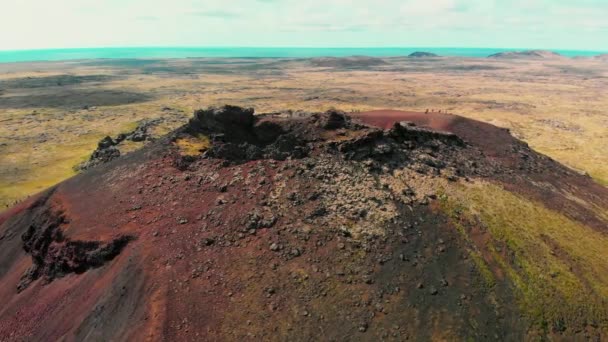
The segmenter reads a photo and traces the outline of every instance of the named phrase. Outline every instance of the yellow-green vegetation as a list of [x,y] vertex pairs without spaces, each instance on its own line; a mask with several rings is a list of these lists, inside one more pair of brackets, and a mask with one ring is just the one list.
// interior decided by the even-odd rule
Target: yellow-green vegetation
[[144,144],[143,142],[135,142],[127,140],[123,140],[118,146],[122,156],[123,155],[132,152],[141,148]]
[[131,132],[137,128],[138,127],[138,123],[136,122],[130,122],[126,124],[124,124],[122,129],[122,133]]
[[[65,142],[65,144],[43,145],[33,151],[26,151],[26,148],[32,148],[32,146],[24,147],[17,152],[7,155],[0,155],[0,164],[5,165],[25,165],[25,167],[14,174],[5,176],[0,181],[0,204],[4,204],[9,205],[15,201],[39,192],[75,174],[73,166],[79,164],[86,160],[97,143],[100,137],[94,136],[81,137],[78,141]],[[27,164],[32,155],[43,154],[50,155],[54,157],[52,161],[41,158],[35,163],[31,165]]]
[[[489,264],[498,265],[515,288],[521,309],[540,326],[550,326],[557,329],[584,326],[590,324],[608,327],[608,236],[532,201],[505,190],[499,186],[487,183],[477,183],[473,185],[449,185],[441,197],[442,207],[457,225],[464,222],[477,226],[492,237],[484,245],[477,239],[471,253],[484,278],[488,278]],[[468,242],[474,241],[465,235]]]
[[475,250],[469,250],[469,255],[475,264],[483,279],[488,287],[491,287],[495,285],[495,278],[492,272],[488,266],[479,252]]
[[211,142],[208,136],[199,133],[194,136],[190,135],[176,139],[175,143],[178,147],[181,155],[188,156],[194,156],[199,155],[206,150],[211,146]]
[[[6,169],[0,170],[0,206],[6,206],[39,192],[55,184],[76,174],[76,166],[87,160],[95,149],[100,139],[111,133],[112,127],[99,127],[100,131],[86,130],[87,134],[73,136],[66,134],[62,139],[61,143],[52,143],[45,141],[40,143],[30,142],[10,145],[8,153],[0,154],[0,165]],[[19,131],[24,137],[40,135],[44,131],[44,127],[26,126]],[[121,152],[126,153],[141,147],[141,143],[126,142],[121,145]],[[117,124],[118,132],[127,132],[132,130],[137,126],[137,122],[128,122],[124,124]],[[74,126],[83,124],[73,122]]]

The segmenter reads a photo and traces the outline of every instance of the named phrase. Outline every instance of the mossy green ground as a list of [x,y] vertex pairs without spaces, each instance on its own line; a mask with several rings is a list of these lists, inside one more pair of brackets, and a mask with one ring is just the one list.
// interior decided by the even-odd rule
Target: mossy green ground
[[[8,152],[0,155],[0,163],[5,169],[0,170],[0,209],[41,191],[58,183],[76,174],[77,166],[88,159],[97,146],[100,139],[107,135],[114,136],[119,133],[132,131],[138,126],[137,120],[131,121],[121,121],[110,124],[96,127],[76,136],[66,133],[61,143],[33,142],[29,138],[23,139],[23,143],[10,145]],[[142,147],[144,143],[125,141],[118,146],[122,154],[130,152]],[[23,136],[40,134],[41,127],[35,127],[31,129],[24,127]],[[69,124],[83,126],[87,124],[81,120],[67,118],[63,120],[78,121]],[[170,129],[163,127],[157,127],[154,132],[155,136],[158,129],[163,135]]]
[[[465,238],[474,242],[470,253],[490,285],[502,274],[506,275],[505,279],[512,285],[519,300],[519,306],[537,327],[550,327],[555,330],[582,328],[587,325],[608,327],[608,236],[532,201],[507,191],[499,186],[487,183],[478,183],[474,185],[449,185],[441,197],[442,209],[448,213]],[[482,232],[490,236],[489,240],[471,239],[469,231],[462,226],[477,225]],[[489,265],[498,265],[498,269],[490,267]]]
[[[0,196],[6,204],[16,200],[21,199],[45,189],[56,184],[60,180],[65,179],[75,174],[74,166],[86,160],[91,153],[91,146],[95,146],[99,138],[96,136],[88,136],[74,142],[58,145],[43,145],[39,153],[49,154],[57,157],[51,165],[31,165],[27,170],[20,170],[20,172],[12,177],[4,180],[0,184]],[[0,157],[3,163],[9,163],[12,161],[19,162],[19,160],[28,158],[28,153],[16,153],[9,156]]]

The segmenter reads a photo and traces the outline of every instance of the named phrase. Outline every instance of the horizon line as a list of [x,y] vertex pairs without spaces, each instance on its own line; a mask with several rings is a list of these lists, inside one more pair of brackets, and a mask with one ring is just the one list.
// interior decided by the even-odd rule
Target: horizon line
[[525,51],[532,51],[536,50],[551,51],[588,52],[608,52],[608,50],[598,49],[553,48],[531,47],[477,47],[455,46],[261,46],[213,45],[206,46],[204,45],[144,45],[140,46],[134,45],[132,46],[126,45],[124,46],[99,46],[77,47],[61,47],[39,48],[0,49],[0,53],[12,52],[35,51],[64,50],[80,50],[103,49],[197,49],[472,49],[504,50]]

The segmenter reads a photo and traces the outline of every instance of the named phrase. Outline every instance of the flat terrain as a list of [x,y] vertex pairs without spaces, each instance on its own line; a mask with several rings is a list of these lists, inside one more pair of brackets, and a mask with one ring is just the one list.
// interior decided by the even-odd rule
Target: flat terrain
[[[0,206],[7,206],[73,175],[74,167],[87,159],[101,138],[133,130],[141,119],[165,118],[152,134],[161,135],[185,122],[193,110],[211,105],[231,104],[255,107],[258,113],[283,111],[288,108],[309,111],[323,111],[332,107],[346,111],[363,111],[387,108],[423,112],[427,110],[454,113],[510,129],[515,136],[529,143],[531,147],[580,172],[586,172],[600,184],[608,185],[608,62],[598,59],[543,58],[539,59],[389,58],[361,58],[340,59],[191,59],[169,60],[109,60],[0,64]],[[126,149],[134,149],[144,143],[130,143]]]

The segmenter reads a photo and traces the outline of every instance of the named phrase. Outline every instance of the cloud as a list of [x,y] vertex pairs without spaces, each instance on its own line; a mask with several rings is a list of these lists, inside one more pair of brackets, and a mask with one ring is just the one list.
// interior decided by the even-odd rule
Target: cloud
[[230,19],[237,18],[241,16],[241,14],[234,12],[222,10],[206,10],[208,11],[202,10],[204,11],[197,11],[191,12],[188,14],[192,16],[203,17],[213,18],[224,19]]
[[0,49],[32,47],[59,47],[140,45],[273,45],[340,46],[371,44],[375,46],[447,45],[454,46],[510,46],[519,47],[543,45],[552,46],[598,48],[608,49],[608,0],[307,0],[87,0],[21,0],[4,2],[0,15],[0,32],[16,32],[0,36]]
[[136,17],[137,20],[146,21],[156,21],[160,20],[160,17],[156,16],[140,16]]
[[297,25],[293,25],[279,29],[283,32],[307,32],[305,31],[314,32],[363,32],[369,29],[369,27],[365,25],[355,25],[336,23],[324,23],[320,24],[316,23],[304,23]]

